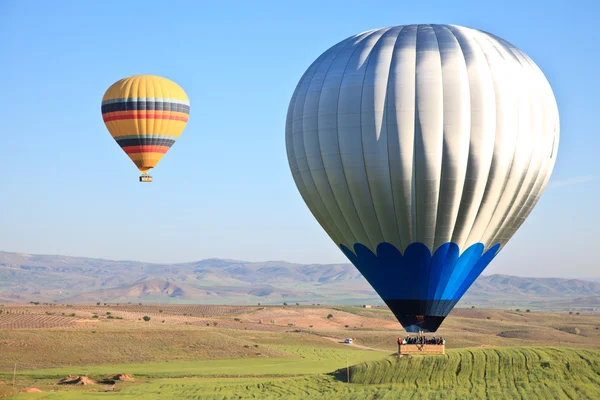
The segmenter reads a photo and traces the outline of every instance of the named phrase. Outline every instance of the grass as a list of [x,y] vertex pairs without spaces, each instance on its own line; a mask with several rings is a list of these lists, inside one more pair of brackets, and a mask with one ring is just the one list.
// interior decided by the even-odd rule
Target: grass
[[251,378],[223,379],[165,379],[157,380],[141,385],[132,385],[116,393],[63,392],[57,393],[20,394],[11,398],[16,400],[35,399],[48,399],[81,400],[104,398],[114,398],[131,400],[178,399],[196,399],[219,400],[248,399],[297,399],[301,398],[337,400],[388,399],[416,398],[413,393],[403,393],[392,387],[375,387],[350,385],[337,381],[329,376],[312,376],[289,378],[259,379]]
[[178,360],[218,359],[248,357],[283,357],[281,353],[269,347],[262,346],[254,347],[254,342],[231,337],[219,330],[199,328],[191,329],[184,327],[165,327],[153,328],[145,326],[136,329],[125,324],[122,329],[67,330],[63,329],[45,330],[0,330],[0,371],[10,371],[16,362],[19,369],[35,369],[65,365],[84,365],[159,362]]
[[125,399],[198,399],[228,400],[239,399],[281,399],[286,398],[335,399],[463,399],[467,398],[512,399],[585,399],[600,398],[600,351],[552,347],[534,348],[469,349],[451,350],[446,356],[393,358],[363,362],[350,368],[350,384],[346,383],[345,369],[335,374],[316,374],[326,369],[324,361],[344,355],[332,349],[289,349],[305,356],[308,360],[260,366],[256,360],[245,360],[238,365],[214,361],[196,367],[194,371],[202,373],[202,368],[210,368],[212,374],[221,367],[229,371],[246,368],[245,374],[277,370],[279,374],[292,374],[303,372],[307,375],[288,377],[247,377],[225,378],[221,377],[159,378],[124,385],[116,393],[103,393],[61,388],[60,392],[16,395],[13,399],[95,399],[99,397]]
[[[105,397],[129,399],[179,398],[236,399],[255,398],[368,399],[525,398],[530,399],[599,398],[600,319],[597,314],[573,316],[566,314],[474,309],[455,310],[437,333],[449,340],[447,356],[416,357],[397,359],[388,357],[396,348],[396,338],[405,334],[397,323],[390,323],[391,313],[384,309],[365,309],[358,307],[244,307],[140,306],[136,304],[123,306],[76,305],[72,307],[16,305],[4,308],[11,313],[0,317],[0,354],[0,391],[0,398],[26,387],[41,388],[45,393],[17,394],[15,399],[86,399]],[[56,380],[72,374],[80,374],[95,379],[119,373],[134,375],[136,382],[118,382],[116,393],[104,393],[104,384],[81,387],[54,387]],[[50,311],[77,314],[51,328]],[[356,344],[382,350],[368,351],[335,342],[346,337],[354,338]],[[11,389],[14,362],[18,364],[16,390]],[[351,364],[350,384],[345,383],[346,364]],[[106,319],[107,312],[124,320]],[[139,321],[145,314],[152,317],[150,322]],[[325,318],[330,312],[335,316],[331,322]],[[93,312],[101,317],[92,320]],[[288,328],[290,321],[298,324]]]
[[[30,380],[45,379],[59,379],[71,374],[95,377],[111,374],[122,373],[153,378],[197,376],[283,376],[322,373],[326,373],[346,366],[346,362],[355,363],[379,359],[383,357],[385,353],[363,350],[337,349],[333,348],[285,347],[279,349],[288,356],[284,358],[246,358],[222,360],[212,360],[194,361],[186,360],[157,363],[124,364],[81,366],[22,371],[16,373],[20,379]],[[0,374],[0,380],[11,380],[11,373]]]
[[[447,391],[453,393],[454,398],[468,397],[481,398],[526,398],[567,399],[600,398],[600,351],[552,347],[538,348],[508,348],[451,350],[444,356],[390,358],[362,363],[350,368],[350,382],[357,384],[397,384],[405,390],[421,393]],[[347,379],[345,369],[337,371],[339,379]]]

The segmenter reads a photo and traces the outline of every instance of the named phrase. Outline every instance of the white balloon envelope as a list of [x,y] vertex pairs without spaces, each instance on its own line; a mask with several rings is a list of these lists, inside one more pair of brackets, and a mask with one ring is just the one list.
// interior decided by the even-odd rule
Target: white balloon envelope
[[323,53],[302,76],[289,105],[286,127],[286,147],[293,178],[305,202],[319,223],[386,303],[407,331],[435,331],[470,286],[525,220],[537,202],[549,179],[555,163],[559,139],[559,115],[553,92],[543,73],[529,57],[510,43],[486,32],[458,26],[430,24],[398,26],[372,30],[347,38]]

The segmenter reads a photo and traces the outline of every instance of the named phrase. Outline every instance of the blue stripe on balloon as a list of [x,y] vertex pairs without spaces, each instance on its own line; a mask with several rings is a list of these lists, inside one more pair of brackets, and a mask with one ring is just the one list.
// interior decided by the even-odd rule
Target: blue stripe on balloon
[[500,244],[496,244],[486,252],[483,255],[477,262],[473,268],[464,280],[461,286],[455,295],[455,298],[461,298],[468,289],[474,282],[496,255],[500,247]]
[[470,271],[481,257],[484,247],[482,243],[475,243],[463,252],[456,264],[453,270],[447,285],[442,295],[441,299],[454,299],[453,295],[457,292],[460,286]]
[[341,249],[383,300],[416,300],[424,302],[423,307],[431,315],[447,315],[450,311],[449,307],[453,307],[453,302],[444,302],[439,300],[449,300],[458,301],[498,252],[500,246],[498,243],[483,254],[484,247],[483,243],[475,243],[461,253],[457,244],[450,242],[441,245],[432,255],[427,246],[419,242],[411,243],[403,254],[392,244],[385,242],[378,245],[375,253],[361,243],[355,243],[354,251],[341,244]]

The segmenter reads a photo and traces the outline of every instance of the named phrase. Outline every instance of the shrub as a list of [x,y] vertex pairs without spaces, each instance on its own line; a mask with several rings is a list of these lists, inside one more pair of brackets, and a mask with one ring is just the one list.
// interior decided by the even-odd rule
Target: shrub
[[106,315],[111,315],[111,312],[106,312]]
[[98,315],[93,315],[92,317],[93,319],[97,319],[98,317]]
[[97,306],[101,306],[99,305],[102,303],[98,302],[96,304]]
[[240,318],[234,318],[233,320],[237,322],[240,322],[241,321]]
[[349,328],[349,325],[345,325],[345,328]]
[[296,302],[296,306],[299,306],[301,304],[297,303]]
[[163,313],[163,310],[161,309],[160,308],[159,313]]
[[471,309],[474,309],[475,307],[476,306],[472,306]]
[[530,312],[530,309],[526,309],[526,312]]
[[514,311],[519,312],[520,312],[520,309],[518,308]]
[[492,318],[489,316],[485,317],[489,320]]
[[329,319],[333,318],[333,315],[332,314],[328,314],[327,317],[327,319]]
[[286,301],[285,303],[284,301],[283,306],[287,306],[288,305]]
[[145,316],[144,315],[143,320],[147,322],[150,321],[151,317],[149,316]]
[[550,366],[550,362],[548,361],[541,361],[540,365],[541,365],[542,368],[549,368]]
[[74,317],[77,315],[75,313],[71,313],[70,316]]

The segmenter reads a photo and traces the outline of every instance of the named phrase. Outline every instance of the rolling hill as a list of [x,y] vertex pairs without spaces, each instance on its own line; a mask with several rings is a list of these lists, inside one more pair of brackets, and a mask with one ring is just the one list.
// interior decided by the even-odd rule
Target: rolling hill
[[[132,261],[117,261],[77,257],[0,252],[0,302],[52,301],[77,303],[94,302],[139,301],[169,303],[242,304],[280,304],[285,301],[309,303],[348,304],[359,304],[363,303],[382,304],[379,298],[352,264],[297,264],[281,261],[253,262],[219,259],[208,259],[195,262],[175,264],[156,264]],[[555,309],[600,308],[600,282],[557,278],[530,278],[498,275],[481,276],[470,289],[460,303],[464,306],[471,305],[502,308],[525,307],[536,309]]]

